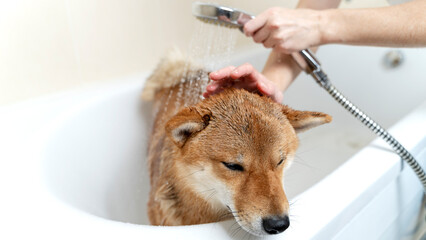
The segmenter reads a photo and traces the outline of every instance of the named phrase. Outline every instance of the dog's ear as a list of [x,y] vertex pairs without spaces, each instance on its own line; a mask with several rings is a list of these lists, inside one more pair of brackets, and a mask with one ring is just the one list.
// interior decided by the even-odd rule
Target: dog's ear
[[209,123],[211,115],[211,112],[201,113],[193,107],[187,107],[182,110],[168,121],[166,125],[166,133],[178,147],[183,147],[187,140],[197,133],[204,129]]
[[283,106],[283,112],[287,117],[287,118],[297,133],[299,133],[320,125],[331,122],[332,118],[332,117],[324,113],[319,112],[303,111],[294,110],[290,108],[287,106]]

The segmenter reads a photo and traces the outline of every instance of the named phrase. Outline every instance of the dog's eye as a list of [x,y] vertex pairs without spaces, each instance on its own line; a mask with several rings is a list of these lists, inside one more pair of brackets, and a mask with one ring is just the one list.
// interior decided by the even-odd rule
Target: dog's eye
[[242,166],[239,164],[231,163],[223,162],[221,163],[229,169],[235,171],[242,171],[244,170],[243,166]]
[[278,162],[277,166],[278,166],[283,163],[284,159],[285,158],[280,158],[282,159]]

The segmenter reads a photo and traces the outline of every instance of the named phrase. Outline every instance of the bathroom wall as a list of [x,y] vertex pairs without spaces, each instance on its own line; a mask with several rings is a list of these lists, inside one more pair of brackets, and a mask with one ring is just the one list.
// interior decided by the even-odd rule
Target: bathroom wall
[[[165,51],[174,45],[185,49],[191,37],[196,20],[191,16],[191,0],[53,0],[0,0],[0,105],[5,105],[47,94],[92,84],[101,84],[121,77],[151,70]],[[214,2],[243,9],[254,14],[273,6],[294,7],[298,0],[272,0],[256,1],[218,0]],[[372,7],[383,6],[387,4],[385,0],[353,0],[342,2],[341,7]],[[260,46],[256,45],[241,34],[238,39],[237,50]]]

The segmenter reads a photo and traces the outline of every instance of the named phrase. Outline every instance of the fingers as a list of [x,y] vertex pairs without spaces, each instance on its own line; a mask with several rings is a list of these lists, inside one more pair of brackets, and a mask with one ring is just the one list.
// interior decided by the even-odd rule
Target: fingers
[[230,78],[231,72],[236,68],[233,66],[228,66],[228,67],[221,69],[217,71],[213,72],[210,73],[209,76],[211,80],[216,81],[222,80]]
[[220,84],[216,82],[214,82],[210,83],[206,88],[206,90],[203,94],[203,97],[207,98],[212,95],[216,94],[222,91],[223,91],[223,89],[220,85]]
[[232,79],[237,79],[249,76],[250,77],[252,77],[253,78],[249,78],[249,80],[255,80],[253,77],[257,77],[255,75],[256,71],[257,72],[251,64],[247,63],[244,64],[236,68],[232,71],[230,76],[231,76]]
[[279,91],[274,83],[269,80],[263,75],[256,70],[251,64],[246,63],[238,67],[230,66],[222,69],[216,72],[212,72],[210,76],[213,81],[206,87],[206,92],[202,93],[205,98],[223,91],[227,87],[242,88],[252,92],[257,91],[262,95],[268,96],[273,100],[277,102],[281,103],[283,98],[283,94]]
[[263,43],[264,47],[267,48],[275,48],[276,44],[277,46],[277,42],[274,38],[270,37],[266,39]]
[[258,43],[262,43],[270,36],[270,32],[266,27],[262,27],[261,29],[254,33],[253,38],[254,42]]
[[283,99],[283,93],[279,90],[277,88],[275,84],[265,78],[260,81],[258,81],[257,86],[257,88],[261,94],[269,97],[276,102],[281,103],[282,103]]
[[272,97],[271,95],[271,99],[278,103],[282,103],[283,101],[283,97],[284,99],[283,93],[279,91],[277,91]]
[[241,78],[245,77],[249,77],[256,78],[257,76],[257,72],[250,63],[246,63],[238,67],[230,66],[219,70],[215,72],[210,73],[210,79],[217,82],[224,83],[228,81],[232,81]]
[[203,96],[206,98],[210,96],[218,93],[222,91],[224,86],[229,80],[233,80],[231,79],[231,75],[232,71],[236,68],[233,66],[229,66],[214,72],[211,72],[209,75],[210,79],[213,80],[206,88],[206,92],[203,93]]
[[274,37],[279,29],[276,21],[277,15],[279,15],[279,8],[271,8],[262,13],[255,19],[249,22],[244,26],[244,30],[247,36],[251,36],[256,43],[261,43],[267,48],[274,48],[277,43],[278,38]]
[[275,89],[269,81],[266,81],[266,79],[263,79],[257,82],[257,88],[262,94],[267,96],[271,96],[275,93]]
[[[216,94],[222,91],[224,87],[233,86],[239,88],[253,88],[253,84],[256,80],[257,74],[256,76],[257,71],[256,71],[251,64],[246,63],[236,68],[233,66],[229,66],[225,68],[219,70],[215,72],[210,73],[210,79],[213,80],[206,88],[206,92],[202,94],[205,97]],[[241,79],[245,79],[241,81]]]
[[246,36],[249,37],[253,36],[256,31],[257,31],[266,24],[268,17],[267,11],[265,11],[252,20],[249,21],[245,24],[243,29]]
[[210,73],[210,78],[214,81],[207,87],[207,91],[216,91],[216,87],[217,88],[228,86],[236,86],[244,88],[250,88],[248,90],[252,90],[251,88],[256,87],[258,81],[267,81],[264,76],[260,73],[249,63],[246,63],[236,68],[231,66],[224,68],[215,72]]

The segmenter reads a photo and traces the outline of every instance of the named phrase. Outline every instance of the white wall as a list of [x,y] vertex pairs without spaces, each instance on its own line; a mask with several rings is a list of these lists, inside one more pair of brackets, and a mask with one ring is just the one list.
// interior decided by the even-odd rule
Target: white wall
[[[196,20],[191,16],[191,0],[23,0],[0,0],[0,106],[46,94],[92,83],[100,83],[123,76],[151,70],[165,51],[174,44],[185,49],[191,37]],[[275,6],[294,7],[298,0],[249,0],[245,1],[229,0],[218,0],[217,3],[235,7],[256,14],[269,7]],[[352,0],[342,2],[342,7],[373,7],[386,5],[385,0]],[[244,48],[255,45],[241,34],[238,40],[238,48]]]

